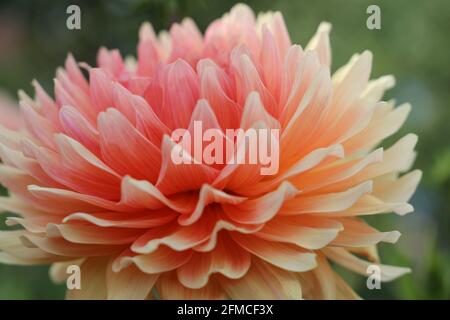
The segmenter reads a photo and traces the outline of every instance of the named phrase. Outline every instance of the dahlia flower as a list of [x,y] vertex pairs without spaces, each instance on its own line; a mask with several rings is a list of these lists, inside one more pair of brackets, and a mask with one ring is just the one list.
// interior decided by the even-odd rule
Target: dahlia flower
[[[20,128],[0,126],[0,181],[9,191],[9,196],[0,198],[0,209],[16,214],[6,219],[7,226],[20,226],[0,233],[0,259],[2,263],[22,265],[51,264],[50,275],[56,281],[65,281],[67,265],[79,265],[81,272],[81,290],[68,290],[67,298],[98,299],[340,299],[359,297],[333,269],[334,263],[365,276],[368,265],[375,264],[381,268],[381,281],[389,281],[410,271],[406,268],[380,264],[376,247],[379,242],[397,242],[399,231],[379,231],[364,222],[363,216],[391,212],[403,215],[414,209],[408,203],[422,175],[418,170],[407,173],[415,157],[416,135],[408,134],[385,150],[379,147],[381,141],[399,130],[411,109],[408,104],[395,107],[393,101],[381,101],[384,92],[395,84],[391,75],[369,81],[373,54],[367,51],[353,56],[350,61],[331,76],[330,25],[323,22],[305,48],[292,44],[281,14],[271,12],[255,16],[250,8],[241,4],[210,25],[203,36],[192,20],[186,19],[156,36],[150,24],[145,22],[140,29],[136,58],[123,59],[118,50],[99,49],[96,67],[80,64],[69,54],[64,67],[57,70],[54,85],[54,99],[34,80],[35,99],[20,91]],[[258,127],[279,130],[279,170],[274,175],[261,175],[261,164],[176,164],[171,161],[171,151],[178,145],[169,137],[175,129],[190,129],[195,120],[217,130]]]

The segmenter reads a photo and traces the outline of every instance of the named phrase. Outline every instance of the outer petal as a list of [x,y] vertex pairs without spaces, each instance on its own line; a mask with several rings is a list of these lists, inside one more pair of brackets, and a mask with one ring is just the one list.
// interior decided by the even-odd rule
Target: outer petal
[[311,253],[289,244],[284,244],[277,242],[266,241],[251,235],[243,235],[236,233],[231,233],[232,238],[242,247],[258,257],[274,265],[283,269],[295,272],[302,272],[310,270],[316,267],[315,254]]
[[219,273],[231,279],[238,279],[245,275],[250,266],[250,254],[235,244],[233,240],[229,238],[226,234],[222,233],[219,237],[217,245],[213,251],[205,253],[194,253],[190,260],[184,265],[180,267],[177,271],[178,278],[183,285],[193,289],[197,289],[207,285],[210,274]]
[[[367,275],[367,267],[373,263],[362,260],[348,252],[348,251],[342,248],[334,248],[330,247],[322,250],[328,258],[345,267],[360,274]],[[395,279],[403,275],[411,272],[410,268],[399,267],[384,265],[379,265],[381,272],[381,281],[390,281]]]
[[220,279],[220,284],[228,295],[233,299],[249,299],[256,300],[279,299],[302,299],[302,292],[300,283],[293,273],[289,272],[266,263],[263,261],[256,258],[252,260],[252,265],[248,273],[243,277],[237,280],[233,280],[222,277]]
[[149,295],[158,277],[158,274],[147,274],[140,271],[136,266],[132,265],[118,272],[114,272],[109,264],[106,273],[107,299],[110,300],[119,300],[123,299],[130,300],[143,300]]
[[255,234],[257,236],[267,240],[283,242],[295,244],[304,248],[314,250],[319,249],[325,246],[335,239],[339,232],[343,230],[343,226],[340,222],[320,217],[316,217],[308,215],[301,215],[299,216],[285,217],[281,216],[277,217],[265,224],[263,228]]
[[178,300],[186,300],[190,299],[197,300],[222,300],[227,298],[226,294],[216,281],[211,281],[204,287],[200,289],[191,289],[187,288],[181,284],[177,277],[175,272],[163,274],[159,279],[156,285],[157,290],[159,295],[161,299]]
[[83,299],[101,300],[106,299],[107,295],[106,284],[106,270],[108,259],[104,257],[99,257],[95,258],[89,258],[84,261],[80,266],[81,276],[81,289],[77,289],[69,290],[67,292],[66,298],[72,300],[85,300]]

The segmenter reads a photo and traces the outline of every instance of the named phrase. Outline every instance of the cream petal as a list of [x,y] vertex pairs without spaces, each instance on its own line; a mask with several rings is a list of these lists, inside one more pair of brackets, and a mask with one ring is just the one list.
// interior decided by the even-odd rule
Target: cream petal
[[[288,99],[290,98],[294,87],[297,88],[299,84],[298,77],[301,75],[297,72],[299,68],[303,63],[304,52],[300,45],[292,45],[286,53],[283,59],[282,71],[280,95],[280,103],[283,107],[282,114],[281,114],[284,118],[284,113]],[[299,97],[297,94],[297,100]],[[289,117],[290,115],[293,113],[289,113]],[[283,120],[287,120],[285,117]]]
[[222,207],[225,213],[234,221],[245,224],[258,224],[266,222],[273,218],[278,212],[285,202],[292,198],[300,192],[288,182],[283,182],[276,190],[258,198],[250,199],[238,204],[222,204]]
[[349,208],[363,195],[371,192],[372,188],[372,181],[366,181],[345,191],[341,192],[308,196],[303,196],[301,195],[291,200],[287,201],[285,205],[281,209],[279,215],[293,215],[305,213],[323,213],[334,212],[344,210]]
[[331,30],[331,24],[325,22],[321,22],[315,34],[306,47],[306,50],[313,50],[317,51],[320,62],[326,66],[330,67],[331,63],[331,52],[330,45],[329,34]]
[[177,278],[175,272],[169,272],[161,275],[157,282],[156,286],[158,294],[162,300],[223,300],[227,298],[224,292],[217,282],[218,281],[209,281],[205,287],[198,289],[190,289],[183,286]]
[[62,217],[57,215],[41,215],[39,216],[22,218],[16,217],[7,217],[5,223],[8,226],[15,226],[19,225],[24,227],[28,231],[35,233],[45,233],[48,223],[62,223]]
[[51,258],[37,259],[21,258],[6,252],[0,252],[0,263],[2,264],[18,266],[28,266],[43,265],[47,265],[50,263],[61,260],[61,258],[53,258],[53,255]]
[[278,49],[280,52],[280,56],[283,57],[291,45],[290,37],[285,24],[283,16],[280,12],[276,11],[276,12],[261,13],[258,15],[257,26],[261,26],[264,24],[267,26],[274,36],[277,43]]
[[47,237],[53,238],[57,238],[61,237],[72,243],[85,244],[116,245],[123,245],[131,243],[139,236],[142,234],[142,230],[131,229],[112,227],[104,227],[80,225],[62,224],[49,223],[47,226]]
[[235,232],[231,233],[232,239],[236,241],[241,247],[260,258],[278,267],[289,271],[298,272],[302,272],[310,270],[316,267],[315,254],[308,252],[293,245],[276,242],[267,241],[251,235],[243,235]]
[[238,232],[242,234],[252,234],[260,230],[263,226],[263,224],[240,224],[232,221],[223,214],[222,214],[219,219],[216,223],[210,235],[206,240],[199,244],[193,247],[193,250],[200,252],[208,252],[214,250],[217,244],[217,239],[220,231],[225,230],[230,231],[234,231]]
[[[379,163],[374,164],[364,170],[358,178],[361,180],[365,179],[369,179],[393,172],[403,172],[409,170],[416,156],[414,149],[418,139],[415,134],[408,134],[399,140],[395,143],[383,153],[383,161]],[[402,155],[401,157],[398,155]]]
[[63,221],[65,223],[72,221],[85,221],[93,225],[106,228],[110,227],[138,229],[150,228],[160,226],[172,221],[176,218],[176,214],[167,209],[163,209],[158,211],[149,211],[141,213],[126,213],[114,212],[94,213],[90,214],[86,213],[74,213],[65,217]]
[[331,244],[332,246],[355,247],[367,247],[371,245],[376,244],[382,241],[384,242],[395,243],[401,235],[398,231],[381,232],[371,227],[361,219],[353,218],[343,218],[338,220],[343,226],[343,230]]
[[62,185],[57,182],[53,179],[48,176],[36,160],[25,156],[22,152],[12,149],[0,143],[0,157],[4,164],[18,168],[18,169],[27,173],[37,180],[47,185],[57,187],[62,187]]
[[36,208],[26,201],[16,196],[12,195],[7,197],[0,197],[0,212],[8,211],[9,212],[18,214],[24,217],[42,216],[46,213]]
[[28,197],[27,186],[38,181],[23,171],[13,167],[2,164],[0,164],[0,183],[5,187],[11,192],[15,193],[23,197]]
[[0,143],[12,149],[16,150],[20,150],[21,148],[21,140],[26,137],[26,134],[6,128],[5,126],[0,123]]
[[89,258],[84,261],[83,262],[80,267],[81,277],[81,288],[77,289],[67,290],[66,299],[71,300],[82,300],[86,299],[95,300],[103,300],[107,298],[106,277],[106,268],[108,264],[108,259],[105,257],[96,257],[94,258]]
[[[304,53],[299,46],[294,46],[290,48],[284,64],[284,76],[282,84],[281,101],[283,107],[280,118],[283,128],[287,127],[288,123],[292,123],[293,119],[297,119],[302,112],[309,104],[314,94],[319,88],[323,88],[321,92],[325,92],[329,90],[326,86],[331,86],[329,72],[325,67],[321,67],[316,51],[308,51]],[[297,114],[294,118],[293,114]]]
[[42,207],[54,213],[65,214],[69,214],[75,211],[92,212],[97,212],[107,210],[123,212],[130,212],[135,210],[134,208],[98,197],[75,192],[69,190],[54,188],[49,188],[37,186],[38,185],[28,184],[28,190],[31,195],[38,200]]
[[291,243],[307,249],[316,250],[325,246],[335,239],[339,232],[343,230],[343,226],[339,221],[318,217],[306,215],[301,215],[297,216],[291,216],[287,217],[279,216],[266,223],[264,227],[254,235],[267,240]]
[[386,90],[391,89],[395,84],[395,80],[394,76],[390,75],[386,75],[374,80],[370,80],[364,91],[362,95],[363,99],[368,103],[374,103],[380,100],[383,96]]
[[299,188],[305,192],[320,190],[320,192],[326,192],[345,189],[370,179],[370,177],[364,178],[365,179],[358,178],[358,174],[363,174],[367,171],[367,167],[373,164],[382,163],[383,159],[383,149],[379,148],[369,154],[359,158],[349,160],[349,159],[344,158],[326,166],[323,168],[318,167],[308,172],[293,179],[293,183]]
[[329,157],[344,158],[344,150],[342,145],[336,144],[326,148],[320,148],[313,151],[307,155],[297,162],[284,173],[280,178],[281,180],[287,179],[309,170],[320,164],[321,162]]
[[63,262],[59,262],[53,263],[50,267],[49,273],[51,280],[55,283],[60,284],[65,283],[70,274],[67,271],[69,266],[80,266],[84,260],[85,259],[78,259],[76,260],[71,260]]
[[19,230],[15,231],[0,231],[0,255],[1,253],[0,261],[3,263],[25,265],[35,265],[48,264],[57,261],[62,261],[67,260],[67,258],[47,252],[39,248],[27,246],[23,243],[22,238],[27,232],[23,230]]
[[422,170],[413,170],[397,179],[393,178],[387,177],[387,179],[374,179],[374,187],[373,194],[380,199],[387,203],[405,203],[409,201],[416,189],[422,177]]
[[385,114],[384,115],[384,110],[390,106],[381,104],[378,108],[380,110],[381,116],[378,115],[376,109],[373,118],[369,125],[361,132],[345,142],[345,148],[349,150],[356,150],[360,148],[368,149],[380,143],[384,139],[394,134],[399,130],[406,120],[412,107],[408,104],[404,104]]
[[336,285],[336,299],[339,300],[361,300],[361,297],[355,292],[353,290],[342,278],[335,273],[334,272],[334,277]]
[[170,198],[167,197],[152,184],[145,180],[137,180],[127,176],[122,179],[121,203],[128,206],[136,208],[145,208],[153,210],[162,208],[165,206],[175,211],[182,213],[188,213],[194,211],[196,198],[188,194],[177,194]]
[[326,300],[335,300],[336,296],[337,286],[335,280],[335,273],[332,269],[326,258],[320,253],[317,257],[318,266],[311,272],[313,272],[317,280],[322,292],[322,298]]
[[40,249],[51,254],[74,258],[85,257],[93,257],[102,256],[115,253],[120,250],[123,246],[115,245],[98,245],[78,244],[69,242],[62,238],[43,237],[29,234],[25,234],[23,237],[23,241],[26,241]]
[[233,299],[261,300],[276,299],[284,300],[287,299],[302,299],[302,291],[300,283],[293,273],[276,267],[256,258],[254,258],[247,274],[242,278],[235,280],[221,277],[219,281],[224,291]]
[[138,268],[133,265],[128,266],[128,267],[118,272],[113,271],[110,264],[107,268],[106,274],[107,300],[142,300],[146,299],[152,289],[158,278],[158,274],[149,274],[141,272]]
[[196,222],[200,218],[204,211],[205,207],[213,203],[228,204],[231,206],[237,205],[244,202],[247,198],[236,196],[234,196],[212,187],[209,185],[205,184],[200,188],[199,197],[195,209],[188,214],[180,215],[178,222],[182,225],[189,225]]
[[370,215],[374,214],[394,212],[400,215],[404,215],[413,211],[413,207],[409,204],[404,202],[392,202],[394,203],[385,202],[375,196],[366,194],[356,201],[354,205],[350,208],[339,212],[326,213],[328,217],[348,217],[362,215]]
[[192,257],[192,251],[188,250],[182,251],[176,251],[164,246],[162,246],[152,252],[144,255],[136,255],[128,249],[115,259],[112,265],[112,270],[115,272],[119,272],[130,265],[134,265],[139,268],[143,272],[149,274],[157,274],[176,269],[185,264]]
[[131,247],[134,252],[142,254],[150,253],[157,249],[161,245],[165,245],[177,251],[182,251],[193,247],[203,242],[209,238],[217,221],[217,219],[214,213],[210,212],[211,213],[203,215],[201,219],[195,223],[187,226],[181,226],[177,223],[173,223],[162,227],[151,229],[136,240]]
[[[370,74],[372,62],[372,53],[369,51],[365,51],[361,54],[355,55],[347,65],[336,72],[333,77],[334,88],[333,97],[333,103],[335,106],[335,112],[340,113],[344,112],[345,106],[349,106],[362,92],[365,88],[368,82]],[[341,107],[341,111],[337,109]]]
[[[282,157],[285,159],[297,158],[310,152],[314,145],[311,141],[312,136],[316,131],[329,105],[331,93],[331,82],[328,68],[322,67],[318,68],[317,72],[312,76],[308,87],[304,87],[299,88],[303,93],[297,103],[291,109],[292,116],[285,123],[285,128],[281,136],[281,149],[283,152]],[[297,136],[303,136],[300,142]],[[289,112],[289,105],[288,105],[285,112]],[[308,75],[304,75],[306,78]]]
[[265,181],[260,182],[244,193],[246,195],[257,195],[262,194],[271,190],[281,182],[290,178],[292,178],[302,173],[312,169],[316,166],[330,157],[344,158],[344,151],[341,145],[333,145],[327,148],[320,148],[313,151],[304,157],[299,160],[288,169],[273,179]]
[[[383,101],[373,105],[371,105],[359,98],[352,107],[350,112],[346,116],[342,117],[341,121],[337,125],[334,135],[330,135],[330,140],[335,142],[344,144],[348,140],[355,136],[359,135],[362,131],[369,127],[373,119],[374,114],[376,109],[381,105],[387,103]],[[352,153],[354,150],[347,148],[347,153]],[[337,139],[334,137],[338,137]]]
[[[359,273],[363,275],[367,275],[367,268],[371,265],[373,265],[373,263],[365,261],[353,255],[343,248],[336,248],[331,247],[323,249],[324,254],[330,259],[335,262],[355,272]],[[381,281],[386,282],[391,281],[403,275],[411,272],[411,269],[402,267],[398,267],[386,265],[375,264],[380,268],[381,274]]]
[[177,271],[178,278],[183,285],[191,289],[198,289],[203,287],[208,284],[208,281],[211,275],[215,273],[219,273],[231,279],[237,279],[243,277],[250,267],[250,254],[235,244],[233,240],[226,234],[222,233],[219,237],[218,243],[213,251],[205,253],[194,253],[188,262],[179,268]]

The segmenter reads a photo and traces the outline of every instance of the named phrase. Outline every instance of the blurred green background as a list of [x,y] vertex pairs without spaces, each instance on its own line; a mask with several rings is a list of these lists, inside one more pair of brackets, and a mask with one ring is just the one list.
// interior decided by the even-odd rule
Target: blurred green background
[[[357,0],[306,1],[296,0],[257,0],[246,2],[256,11],[278,10],[283,13],[293,42],[305,45],[321,21],[330,21],[334,27],[331,36],[334,69],[347,62],[353,53],[369,49],[374,53],[373,77],[389,74],[395,75],[398,85],[388,93],[387,98],[396,98],[399,103],[410,102],[414,108],[404,128],[385,144],[389,144],[406,133],[413,132],[419,134],[418,155],[415,167],[424,170],[424,177],[412,201],[416,211],[404,217],[385,215],[370,218],[371,223],[384,230],[397,229],[404,235],[396,245],[380,245],[380,253],[384,263],[411,267],[414,272],[392,283],[382,284],[382,290],[368,290],[365,285],[365,278],[343,271],[344,275],[362,297],[372,299],[450,299],[450,293],[450,209],[450,69],[448,65],[450,54],[449,34],[450,28],[450,1],[444,0],[423,1],[399,0],[395,1]],[[31,94],[31,79],[37,79],[50,90],[56,67],[62,65],[68,51],[79,60],[94,64],[97,49],[102,45],[120,49],[124,56],[135,53],[138,28],[143,21],[151,21],[156,30],[168,29],[172,22],[191,16],[203,31],[209,23],[230,9],[236,1],[222,0],[140,0],[64,1],[43,0],[39,1],[0,1],[0,86],[14,96],[19,88]],[[0,299],[63,299],[64,287],[51,284],[47,267],[16,267],[0,265]],[[78,4],[81,8],[81,30],[69,31],[66,27],[66,9],[69,4]],[[372,3],[381,7],[381,30],[367,30],[366,25],[366,9]],[[0,228],[4,228],[4,221],[0,218]]]

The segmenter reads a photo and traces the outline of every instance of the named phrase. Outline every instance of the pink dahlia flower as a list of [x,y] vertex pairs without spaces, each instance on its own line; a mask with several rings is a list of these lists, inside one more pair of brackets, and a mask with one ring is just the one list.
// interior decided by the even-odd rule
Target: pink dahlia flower
[[[57,281],[65,281],[67,265],[78,265],[81,270],[81,290],[68,290],[68,298],[107,299],[195,298],[200,299],[329,299],[358,297],[334,271],[330,261],[364,275],[368,266],[375,263],[381,269],[381,281],[388,281],[410,271],[406,268],[381,265],[376,250],[378,242],[396,242],[400,234],[396,231],[379,231],[365,223],[361,216],[392,212],[402,215],[413,210],[408,202],[422,176],[419,170],[400,175],[409,170],[415,157],[416,135],[408,134],[386,150],[377,146],[401,127],[411,109],[408,104],[395,107],[392,101],[381,101],[384,92],[395,84],[392,75],[369,81],[372,57],[368,51],[353,56],[347,65],[330,76],[329,24],[323,23],[305,49],[292,44],[280,12],[257,16],[245,5],[237,5],[231,11],[212,23],[203,36],[189,18],[156,36],[148,22],[141,27],[136,61],[124,62],[118,50],[99,49],[97,68],[80,64],[90,74],[87,81],[71,54],[56,75],[53,99],[34,81],[35,99],[20,93],[21,128],[0,126],[0,182],[9,189],[10,196],[0,198],[0,209],[18,214],[7,219],[8,226],[19,225],[23,228],[0,232],[0,262],[20,265],[51,264],[51,276]],[[176,144],[169,137],[175,129],[191,129],[195,120],[222,132],[229,128],[256,128],[279,129],[279,171],[273,175],[261,175],[260,164],[174,164],[170,153]]]

